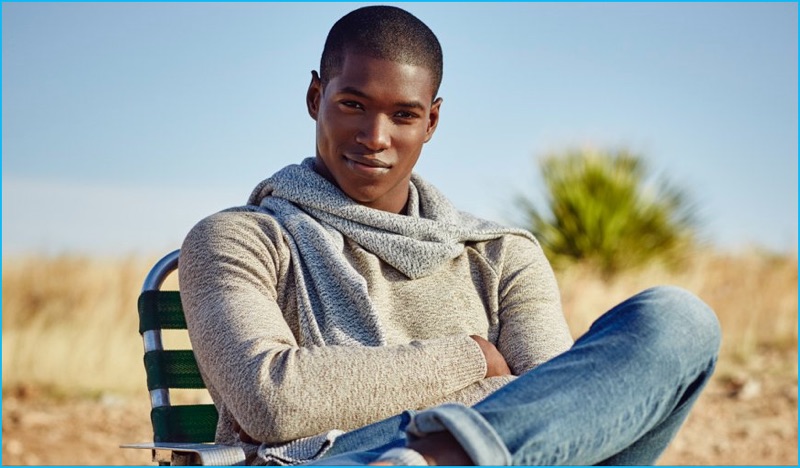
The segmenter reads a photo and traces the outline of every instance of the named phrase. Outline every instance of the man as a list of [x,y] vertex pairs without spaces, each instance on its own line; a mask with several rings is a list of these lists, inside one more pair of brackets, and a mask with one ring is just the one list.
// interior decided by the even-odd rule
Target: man
[[211,215],[192,229],[181,248],[180,282],[190,335],[201,371],[220,413],[217,442],[243,445],[251,464],[348,463],[409,464],[541,464],[652,463],[676,432],[713,369],[719,344],[719,328],[713,313],[692,294],[673,288],[652,288],[609,311],[574,346],[563,316],[554,275],[536,240],[528,232],[510,229],[460,213],[434,188],[412,172],[425,143],[433,137],[443,101],[437,95],[442,76],[442,53],[436,36],[418,19],[397,7],[371,6],[352,11],[332,26],[323,51],[319,75],[313,71],[305,103],[316,124],[316,156],[281,170],[255,188],[246,206]]

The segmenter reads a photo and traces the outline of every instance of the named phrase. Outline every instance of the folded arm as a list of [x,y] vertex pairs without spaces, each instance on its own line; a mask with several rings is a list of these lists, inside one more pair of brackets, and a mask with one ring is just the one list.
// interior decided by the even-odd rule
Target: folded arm
[[279,230],[263,215],[221,213],[203,221],[191,231],[183,245],[180,263],[181,293],[194,350],[204,375],[243,430],[254,439],[270,443],[278,443],[316,434],[335,428],[345,430],[356,428],[407,409],[424,407],[483,378],[488,370],[481,347],[468,336],[449,336],[428,340],[414,341],[406,345],[379,347],[326,346],[307,347],[298,342],[277,302],[278,296],[288,284],[288,252],[280,240]]

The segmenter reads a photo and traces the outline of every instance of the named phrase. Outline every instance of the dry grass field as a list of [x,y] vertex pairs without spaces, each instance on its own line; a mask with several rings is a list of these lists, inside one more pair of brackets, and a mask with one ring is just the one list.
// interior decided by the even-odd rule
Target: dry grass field
[[[137,332],[136,299],[143,277],[155,258],[102,259],[68,256],[51,258],[3,258],[2,274],[3,464],[149,464],[149,454],[116,448],[122,442],[145,441],[150,437],[141,341]],[[687,288],[706,300],[718,313],[724,333],[723,350],[717,373],[683,430],[662,459],[661,464],[716,465],[797,465],[797,385],[798,283],[796,254],[778,255],[754,251],[731,254],[706,252],[678,272],[655,268],[621,275],[606,282],[580,265],[559,274],[565,312],[575,335],[581,334],[598,315],[629,295],[654,284],[674,284]]]

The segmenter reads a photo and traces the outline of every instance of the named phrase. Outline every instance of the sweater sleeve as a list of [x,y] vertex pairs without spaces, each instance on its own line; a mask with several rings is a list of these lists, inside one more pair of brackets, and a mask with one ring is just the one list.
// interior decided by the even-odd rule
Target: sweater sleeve
[[505,237],[501,247],[503,251],[500,255],[499,312],[500,328],[496,347],[506,359],[514,375],[520,375],[570,348],[573,341],[561,307],[560,295],[555,277],[550,265],[538,243],[521,236],[512,235]]
[[387,347],[300,347],[276,300],[291,277],[288,271],[292,260],[273,219],[261,213],[223,212],[205,219],[193,228],[183,243],[180,260],[180,287],[190,335],[199,365],[209,385],[233,417],[250,436],[270,444],[281,443],[335,429],[350,430],[410,408],[420,408],[480,380],[485,374],[485,361],[478,345],[467,336],[452,336]]

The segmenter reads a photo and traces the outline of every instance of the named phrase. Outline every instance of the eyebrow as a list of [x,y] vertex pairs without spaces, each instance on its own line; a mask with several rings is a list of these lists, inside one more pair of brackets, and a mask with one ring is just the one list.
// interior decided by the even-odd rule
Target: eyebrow
[[[347,86],[342,88],[338,91],[339,93],[350,94],[367,99],[371,97],[359,89],[353,87]],[[425,106],[419,101],[413,100],[414,101],[401,102],[397,102],[393,104],[399,107],[419,109],[424,110]]]

